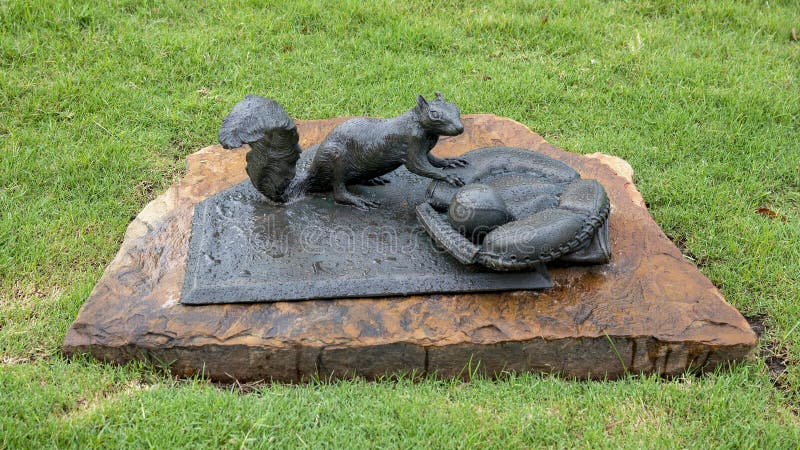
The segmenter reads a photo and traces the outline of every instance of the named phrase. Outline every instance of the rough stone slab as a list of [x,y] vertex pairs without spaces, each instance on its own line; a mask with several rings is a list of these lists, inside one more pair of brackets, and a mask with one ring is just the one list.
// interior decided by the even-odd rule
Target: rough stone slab
[[[468,365],[490,375],[504,370],[555,372],[577,378],[618,377],[627,372],[677,374],[689,368],[709,369],[726,362],[750,358],[757,339],[745,320],[695,267],[684,258],[651,218],[631,179],[632,171],[625,161],[605,155],[579,156],[556,148],[518,122],[490,115],[464,116],[465,134],[442,140],[435,150],[439,156],[453,156],[472,148],[501,145],[531,148],[567,163],[587,178],[596,178],[605,186],[612,204],[609,228],[613,253],[610,265],[549,269],[555,287],[545,292],[519,291],[486,294],[417,296],[368,299],[190,306],[179,304],[187,257],[193,210],[196,203],[244,180],[244,149],[229,151],[214,145],[189,156],[187,176],[149,204],[129,226],[120,250],[92,292],[66,336],[63,349],[66,354],[87,353],[118,364],[140,357],[170,363],[174,374],[187,376],[202,372],[216,381],[253,380],[301,381],[315,375],[341,377],[359,375],[372,378],[389,373],[437,373],[444,376],[466,374]],[[298,125],[303,148],[320,141],[341,119],[303,122]]]

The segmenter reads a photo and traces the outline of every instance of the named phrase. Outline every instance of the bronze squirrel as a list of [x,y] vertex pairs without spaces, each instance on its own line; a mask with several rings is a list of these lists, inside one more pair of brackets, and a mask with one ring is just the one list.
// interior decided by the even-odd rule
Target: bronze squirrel
[[463,186],[464,182],[456,175],[447,173],[444,169],[467,166],[467,161],[460,158],[440,159],[429,153],[441,136],[456,136],[464,131],[459,109],[454,103],[446,102],[437,91],[435,100],[428,102],[421,94],[417,98],[417,104],[407,112],[393,118],[383,119],[361,117],[348,120],[332,130],[322,143],[303,152],[306,170],[297,171],[298,160],[301,156],[296,125],[280,105],[271,99],[250,95],[235,105],[224,121],[219,133],[219,140],[224,148],[237,148],[249,143],[251,149],[246,156],[247,163],[246,170],[255,187],[273,202],[284,203],[305,192],[333,192],[335,201],[362,209],[377,207],[378,203],[355,196],[345,186],[353,184],[380,185],[388,182],[383,176],[403,165],[412,173],[456,186]]

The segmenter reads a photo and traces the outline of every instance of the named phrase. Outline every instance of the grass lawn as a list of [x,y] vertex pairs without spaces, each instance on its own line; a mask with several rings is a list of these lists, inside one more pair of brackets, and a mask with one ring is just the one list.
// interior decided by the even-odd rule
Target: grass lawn
[[[0,448],[68,446],[191,447],[495,447],[676,447],[699,446],[796,448],[800,439],[800,48],[790,29],[800,27],[800,5],[796,0],[679,2],[669,0],[480,2],[462,1],[364,3],[353,1],[226,2],[128,1],[91,2],[0,0]],[[632,378],[614,382],[577,382],[548,376],[522,375],[464,383],[448,380],[317,383],[304,386],[264,385],[241,389],[218,387],[201,380],[177,381],[148,365],[110,366],[86,359],[66,360],[59,352],[64,333],[118,247],[130,218],[185,171],[184,156],[216,141],[217,128],[230,107],[248,93],[272,96],[299,120],[352,115],[392,116],[412,107],[416,93],[430,94],[439,89],[466,113],[490,112],[521,121],[558,146],[577,153],[605,152],[629,160],[654,218],[739,310],[765,324],[758,360],[702,376]]]

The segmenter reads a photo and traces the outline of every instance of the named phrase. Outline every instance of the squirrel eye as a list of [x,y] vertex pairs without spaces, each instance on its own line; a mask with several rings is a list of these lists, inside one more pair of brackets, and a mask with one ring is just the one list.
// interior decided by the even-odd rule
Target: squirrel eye
[[431,111],[430,113],[430,117],[435,120],[438,120],[440,117],[440,115],[438,111]]

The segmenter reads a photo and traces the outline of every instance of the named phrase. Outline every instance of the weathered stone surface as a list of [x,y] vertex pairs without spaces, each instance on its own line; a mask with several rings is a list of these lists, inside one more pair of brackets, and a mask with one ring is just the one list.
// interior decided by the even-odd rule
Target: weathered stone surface
[[[100,359],[122,363],[138,357],[169,363],[176,375],[203,373],[214,379],[301,381],[315,375],[341,377],[360,375],[371,378],[390,373],[437,373],[448,376],[480,371],[491,375],[503,370],[556,372],[577,378],[617,377],[627,372],[675,374],[690,368],[711,368],[725,362],[749,358],[757,340],[744,319],[667,238],[651,218],[631,179],[632,171],[625,161],[605,155],[580,156],[561,151],[517,122],[489,115],[464,116],[465,134],[441,140],[435,153],[450,157],[472,148],[500,145],[526,147],[566,162],[587,178],[597,178],[608,192],[612,207],[609,226],[613,253],[610,265],[550,269],[555,288],[542,292],[521,291],[486,294],[418,296],[369,299],[190,306],[179,304],[190,237],[193,207],[200,201],[245,179],[243,150],[228,151],[213,145],[190,156],[187,176],[147,206],[130,225],[121,248],[84,305],[65,338],[65,354],[89,353]],[[302,147],[318,142],[342,119],[299,123]]]

